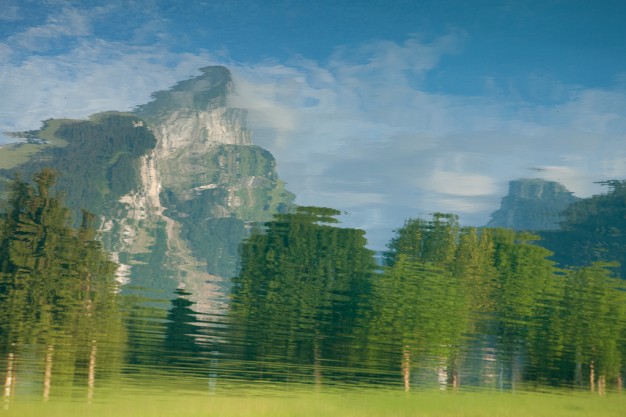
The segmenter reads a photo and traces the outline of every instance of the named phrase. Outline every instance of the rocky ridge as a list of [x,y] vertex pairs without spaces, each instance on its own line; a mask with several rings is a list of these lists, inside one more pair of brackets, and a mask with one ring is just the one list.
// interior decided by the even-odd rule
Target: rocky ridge
[[487,223],[486,227],[502,227],[528,231],[539,230],[554,230],[560,228],[559,224],[562,219],[561,214],[569,205],[579,200],[561,184],[557,182],[534,178],[532,179],[521,179],[510,181],[508,194],[502,198],[500,209],[492,213],[491,220]]
[[[237,258],[232,249],[239,244],[250,223],[268,221],[277,210],[286,210],[292,203],[293,196],[285,190],[275,171],[276,164],[270,153],[252,144],[250,131],[246,127],[246,110],[228,108],[226,97],[232,90],[232,82],[229,71],[221,67],[202,68],[203,75],[178,84],[169,91],[154,93],[154,101],[138,108],[136,114],[145,122],[156,138],[156,147],[140,159],[139,186],[118,201],[125,206],[126,216],[104,219],[103,224],[117,220],[124,232],[114,251],[120,262],[123,253],[132,254],[150,253],[155,242],[145,236],[165,235],[165,257],[163,265],[181,287],[185,287],[190,293],[215,296],[228,282],[224,279],[236,272]],[[119,279],[126,282],[132,273],[133,265],[122,263]],[[221,223],[225,223],[237,232],[211,236]],[[202,239],[215,239],[211,254],[202,252],[207,250]],[[205,232],[204,236],[193,238],[190,234],[191,228]]]
[[[199,296],[197,301],[217,298],[228,291],[229,279],[237,273],[239,245],[254,224],[270,220],[274,213],[288,211],[293,205],[294,196],[286,190],[276,171],[276,162],[269,152],[253,144],[246,123],[246,110],[228,107],[228,95],[234,90],[230,72],[224,67],[201,68],[201,75],[178,83],[170,89],[153,93],[153,100],[130,113],[108,113],[92,117],[89,122],[49,120],[41,131],[28,133],[52,139],[50,144],[36,149],[36,157],[0,172],[7,179],[20,172],[27,176],[49,163],[61,173],[59,188],[66,192],[76,213],[83,207],[101,217],[100,232],[104,246],[120,266],[117,277],[119,281],[156,289],[172,289],[178,285]],[[204,310],[217,311],[224,307],[219,305],[197,306]],[[142,134],[143,148],[136,148],[134,136]],[[66,161],[88,159],[78,167]],[[98,149],[98,153],[87,151],[93,147]]]

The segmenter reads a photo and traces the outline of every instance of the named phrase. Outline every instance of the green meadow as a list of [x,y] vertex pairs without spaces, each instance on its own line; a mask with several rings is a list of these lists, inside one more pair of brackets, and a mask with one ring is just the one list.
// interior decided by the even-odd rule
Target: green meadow
[[572,394],[514,393],[484,392],[455,393],[451,392],[385,393],[368,392],[364,393],[302,394],[225,396],[176,395],[171,393],[164,395],[131,395],[106,399],[94,399],[92,403],[73,401],[16,401],[5,405],[5,409],[0,415],[10,417],[61,417],[70,416],[115,417],[137,416],[154,417],[242,417],[246,416],[263,417],[318,417],[322,416],[367,417],[381,416],[394,417],[450,417],[454,416],[473,417],[564,417],[623,416],[626,405],[626,397],[616,394],[601,397],[597,395],[576,393]]

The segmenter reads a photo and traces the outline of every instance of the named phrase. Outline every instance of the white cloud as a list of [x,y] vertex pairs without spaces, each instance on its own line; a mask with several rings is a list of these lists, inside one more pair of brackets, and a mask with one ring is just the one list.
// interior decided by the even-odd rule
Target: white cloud
[[437,199],[436,198],[435,208],[437,212],[453,213],[462,215],[468,213],[484,212],[485,210],[489,210],[493,211],[493,206],[484,202],[466,198],[450,198],[442,197]]
[[8,21],[8,22],[20,20],[21,18],[19,11],[19,7],[14,4],[2,4],[2,13],[0,13],[0,21]]
[[437,168],[431,175],[427,183],[425,188],[444,194],[466,197],[480,196],[493,194],[496,188],[494,180],[488,176],[484,175],[462,172],[444,171]]
[[66,7],[58,13],[49,16],[45,24],[38,26],[32,27],[21,33],[15,35],[8,39],[9,43],[14,44],[18,47],[32,51],[39,51],[47,49],[50,45],[50,42],[57,38],[66,37],[75,37],[86,36],[91,33],[91,27],[89,18],[86,14],[74,8]]
[[[402,224],[403,219],[438,211],[451,211],[461,214],[461,221],[486,222],[489,213],[496,209],[508,180],[528,176],[531,167],[544,169],[534,175],[562,182],[581,196],[598,191],[593,181],[626,174],[626,154],[623,150],[626,108],[626,94],[621,90],[609,91],[559,85],[558,97],[564,98],[557,106],[538,105],[496,93],[492,96],[463,97],[425,91],[424,82],[445,55],[458,52],[465,36],[456,32],[426,44],[414,36],[403,43],[375,42],[354,48],[342,47],[325,64],[298,57],[289,62],[234,63],[212,55],[173,53],[157,46],[135,46],[90,39],[90,20],[66,8],[55,18],[13,40],[28,43],[40,39],[70,36],[79,40],[72,49],[56,56],[28,56],[19,63],[11,63],[12,47],[0,45],[1,78],[0,82],[0,130],[23,130],[39,128],[40,120],[50,117],[84,117],[99,110],[126,110],[148,101],[151,92],[165,88],[198,72],[197,68],[222,61],[234,71],[236,92],[230,104],[248,109],[254,142],[271,150],[277,158],[280,173],[301,204],[326,205],[353,213],[343,218],[345,225],[374,231],[376,247],[382,247],[391,229]],[[62,22],[68,22],[68,28],[60,28]]]
[[7,65],[10,61],[13,54],[13,50],[7,45],[3,43],[0,43],[0,65],[7,63]]
[[607,177],[612,179],[619,178],[626,178],[626,152],[622,152],[621,154],[615,155],[615,157],[611,159],[604,161],[603,171],[605,172]]
[[580,196],[588,196],[600,191],[598,186],[593,183],[592,176],[586,170],[576,167],[553,165],[555,166],[542,166],[543,172],[542,177],[546,179],[559,182],[566,186],[569,190]]
[[83,43],[66,54],[50,57],[33,55],[19,64],[4,64],[0,95],[10,99],[0,101],[0,131],[18,131],[38,128],[41,120],[54,117],[83,118],[95,112],[107,110],[129,110],[139,104],[147,102],[151,93],[157,90],[168,88],[176,82],[198,73],[197,69],[210,63],[212,58],[208,55],[174,54],[158,48],[146,47],[132,47],[101,41]]
[[[242,88],[233,103],[250,109],[250,123],[258,143],[269,148],[277,157],[281,175],[298,195],[299,201],[306,204],[328,204],[352,212],[343,221],[348,225],[390,229],[400,221],[389,213],[429,213],[435,211],[452,211],[461,214],[461,220],[484,223],[497,207],[509,180],[533,175],[562,182],[581,197],[601,191],[595,181],[626,173],[624,162],[614,157],[623,154],[626,107],[626,94],[620,90],[599,90],[558,84],[552,98],[560,100],[555,106],[524,101],[522,95],[506,96],[498,92],[491,96],[462,97],[425,91],[421,83],[430,71],[436,71],[441,56],[456,52],[463,36],[453,34],[429,44],[421,44],[415,37],[402,44],[379,42],[353,49],[343,47],[324,65],[302,59],[283,64],[263,63],[236,68],[237,84]],[[377,195],[377,201],[363,201],[363,195]],[[531,172],[532,167],[541,167],[543,171]],[[366,204],[377,209],[366,210]],[[534,76],[533,82],[542,83]]]
[[[420,41],[418,37],[411,37],[401,44],[389,41],[375,41],[356,47],[339,47],[331,57],[328,67],[336,73],[338,78],[346,84],[351,80],[360,87],[364,87],[362,80],[371,78],[380,83],[380,75],[406,81],[410,78],[415,82],[414,75],[422,76],[437,65],[442,55],[457,52],[462,42],[464,35],[459,32],[443,36],[428,44]],[[371,84],[367,84],[371,88],[375,88]]]
[[626,106],[626,95],[623,90],[610,91],[595,89],[581,90],[569,101],[551,110],[548,114],[547,120],[553,125],[567,127],[579,131],[597,134],[612,133],[622,133],[626,131],[626,114],[624,110]]

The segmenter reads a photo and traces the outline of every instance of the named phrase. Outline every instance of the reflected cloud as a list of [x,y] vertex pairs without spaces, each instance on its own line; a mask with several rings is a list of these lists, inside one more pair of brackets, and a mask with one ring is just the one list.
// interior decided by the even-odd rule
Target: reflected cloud
[[[351,201],[351,190],[384,195],[385,199],[376,211],[391,213],[396,206],[412,207],[414,213],[443,210],[460,212],[462,221],[484,224],[506,190],[508,180],[528,176],[528,166],[538,167],[533,176],[560,181],[579,196],[588,196],[601,190],[595,181],[617,173],[607,161],[612,152],[620,152],[626,95],[620,91],[585,90],[580,86],[555,84],[550,95],[553,105],[525,101],[521,95],[490,95],[470,97],[431,93],[420,85],[429,72],[434,72],[441,57],[456,52],[463,39],[452,34],[430,44],[421,45],[415,37],[401,45],[375,42],[367,47],[342,48],[331,57],[327,65],[301,60],[279,66],[262,64],[237,67],[237,78],[258,88],[243,88],[234,101],[239,106],[249,108],[256,141],[276,154],[281,175],[290,184],[296,184],[298,199],[305,204],[335,203],[338,208],[358,206],[358,201]],[[529,85],[548,84],[534,74]],[[362,219],[345,219],[349,226],[363,225]],[[324,190],[325,202],[319,202],[320,190]],[[395,218],[386,225],[397,224],[402,220]],[[410,68],[418,61],[423,63],[414,70]]]
[[1,14],[0,12],[0,21],[6,21],[8,22],[20,20],[21,18],[19,11],[19,7],[15,4],[3,4],[3,9]]
[[427,185],[428,188],[439,193],[460,196],[468,196],[466,197],[488,195],[495,193],[495,187],[493,179],[484,175],[461,172],[444,171],[437,169],[432,174]]
[[[580,167],[558,166],[543,166],[543,174],[541,177],[545,179],[558,182],[564,185],[569,190],[578,196],[588,196],[602,192],[602,187],[593,182],[602,179],[597,176],[595,180],[592,180],[593,174]],[[601,177],[605,177],[605,175],[601,175]]]
[[[199,67],[222,63],[233,70],[236,91],[229,104],[249,110],[249,123],[255,143],[270,150],[278,160],[279,173],[303,205],[328,205],[353,213],[343,219],[347,226],[393,230],[407,217],[440,210],[459,211],[463,223],[484,224],[498,205],[509,180],[530,175],[528,166],[539,168],[531,175],[561,182],[581,197],[600,191],[600,187],[592,182],[626,174],[622,150],[626,128],[626,91],[621,83],[613,89],[587,89],[530,73],[526,92],[502,91],[503,81],[485,74],[483,95],[463,96],[428,89],[428,81],[448,57],[461,54],[471,34],[456,30],[425,42],[417,34],[399,42],[376,40],[355,46],[341,45],[324,61],[294,55],[289,61],[233,62],[226,54],[174,52],[165,30],[167,23],[150,5],[140,19],[133,21],[132,39],[124,42],[100,38],[102,17],[121,16],[124,12],[121,2],[109,6],[89,9],[66,7],[52,13],[39,25],[23,29],[0,44],[3,79],[0,90],[0,131],[37,129],[41,120],[51,117],[81,118],[106,109],[128,110],[149,100],[149,94],[196,74]],[[69,37],[74,42],[62,52],[45,54],[38,53]],[[18,19],[17,5],[13,4],[7,18]],[[528,101],[543,93],[549,103]],[[130,12],[138,11],[138,5],[132,3]]]
[[493,209],[493,205],[481,201],[477,201],[473,199],[461,198],[447,198],[438,198],[436,202],[439,212],[460,214],[461,215],[469,213],[475,213]]
[[40,128],[41,120],[49,118],[82,118],[99,111],[114,110],[127,111],[139,104],[147,102],[152,92],[166,88],[178,81],[197,73],[197,69],[212,61],[209,55],[174,54],[155,47],[130,47],[103,41],[83,43],[64,55],[49,56],[33,55],[22,62],[5,64],[4,82],[0,84],[0,95],[11,99],[0,102],[0,131],[20,131]]
[[74,8],[67,7],[56,13],[49,16],[45,24],[38,26],[32,27],[23,32],[9,38],[9,42],[27,50],[39,52],[50,48],[53,40],[63,37],[79,37],[91,34],[91,27],[89,19],[87,15]]

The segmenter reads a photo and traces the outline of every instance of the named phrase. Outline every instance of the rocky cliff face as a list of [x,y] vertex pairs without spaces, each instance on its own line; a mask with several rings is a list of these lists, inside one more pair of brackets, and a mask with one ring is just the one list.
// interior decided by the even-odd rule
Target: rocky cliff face
[[509,192],[502,200],[500,209],[493,213],[487,227],[504,227],[519,230],[558,230],[561,219],[561,213],[571,204],[579,200],[560,183],[538,179],[520,179],[509,182]]
[[161,265],[178,284],[192,293],[203,294],[206,300],[211,292],[213,300],[229,284],[225,278],[235,275],[238,267],[238,247],[252,223],[268,221],[275,212],[288,210],[292,206],[293,196],[285,190],[276,173],[276,165],[271,153],[253,145],[245,121],[247,111],[227,107],[227,97],[233,87],[230,73],[223,67],[202,68],[202,76],[179,83],[170,90],[154,93],[152,102],[138,108],[136,113],[153,133],[156,139],[156,147],[140,159],[139,186],[118,201],[125,206],[126,216],[105,216],[103,223],[120,222],[124,231],[114,250],[122,265],[120,280],[127,280],[132,276],[134,268],[141,276],[142,258],[123,254],[154,254],[155,246],[162,246]]
[[[213,298],[220,293],[226,293],[229,278],[238,271],[238,247],[254,223],[268,221],[275,213],[288,211],[293,205],[293,195],[286,191],[276,172],[276,163],[269,152],[252,144],[250,131],[246,128],[246,110],[228,107],[228,96],[233,87],[230,72],[222,67],[202,68],[200,76],[179,83],[169,90],[153,93],[153,100],[129,114],[109,114],[92,118],[88,127],[75,128],[80,121],[48,121],[46,129],[28,134],[58,140],[38,150],[37,157],[2,172],[7,178],[17,172],[30,173],[72,154],[75,161],[92,154],[85,149],[94,146],[93,132],[100,132],[99,143],[102,149],[97,158],[87,161],[78,170],[70,164],[56,164],[75,209],[85,208],[101,216],[101,235],[106,249],[112,252],[115,261],[119,263],[118,281],[155,289],[181,286],[198,295],[198,300]],[[133,143],[138,132],[151,137],[140,151],[127,151],[115,143],[106,142],[116,138],[120,131],[129,137],[122,143]],[[125,130],[110,131],[111,118],[123,126]],[[97,194],[91,201],[81,197],[88,191]],[[79,130],[70,135],[63,132],[67,125]],[[92,181],[94,171],[103,171],[98,182]],[[220,310],[220,305],[200,306],[206,310]],[[124,184],[114,189],[112,182],[117,177]],[[125,163],[123,173],[118,169],[119,159]],[[80,180],[81,187],[74,186]]]

